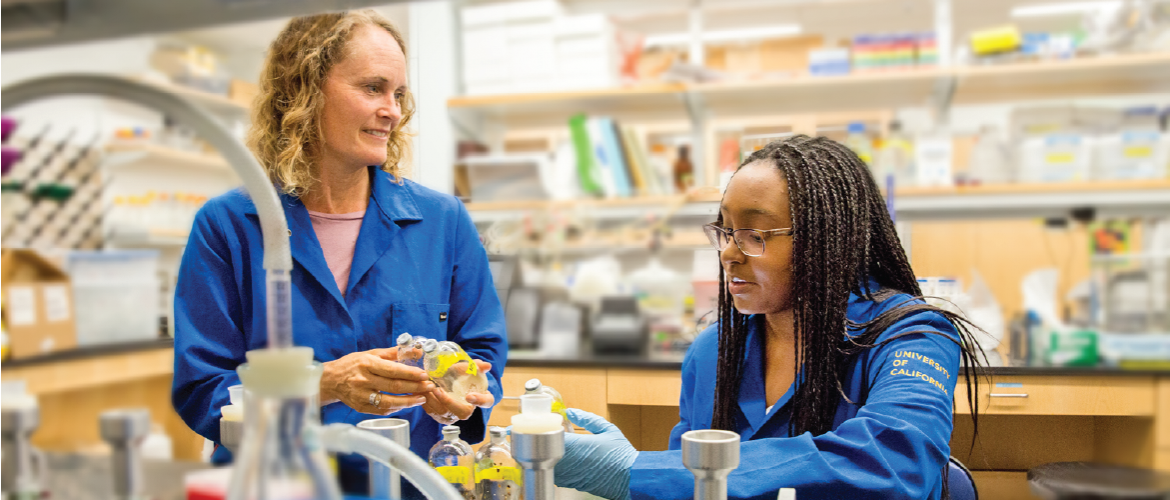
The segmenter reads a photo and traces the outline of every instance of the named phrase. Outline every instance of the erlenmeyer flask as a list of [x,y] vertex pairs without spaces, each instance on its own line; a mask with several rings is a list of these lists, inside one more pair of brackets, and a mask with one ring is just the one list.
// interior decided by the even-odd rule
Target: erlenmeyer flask
[[311,348],[295,347],[280,349],[254,350],[247,353],[248,362],[240,366],[237,371],[245,388],[245,431],[234,468],[228,496],[228,500],[289,500],[314,499],[341,500],[341,494],[334,476],[329,471],[324,450],[316,438],[316,428],[320,423],[318,397],[319,383],[323,368],[321,363],[313,361]]

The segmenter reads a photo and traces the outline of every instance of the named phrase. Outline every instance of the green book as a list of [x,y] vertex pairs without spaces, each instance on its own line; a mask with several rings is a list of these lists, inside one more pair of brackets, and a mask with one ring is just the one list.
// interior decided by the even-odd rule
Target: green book
[[581,192],[591,195],[601,196],[603,193],[592,151],[592,142],[589,136],[586,125],[587,119],[584,113],[579,113],[569,118],[569,127],[577,159],[577,171]]

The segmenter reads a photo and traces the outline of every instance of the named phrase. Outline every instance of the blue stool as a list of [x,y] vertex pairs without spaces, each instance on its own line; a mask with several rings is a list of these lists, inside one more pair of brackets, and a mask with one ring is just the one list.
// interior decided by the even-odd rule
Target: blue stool
[[963,464],[953,457],[949,459],[948,485],[950,500],[978,500],[979,495],[971,473]]

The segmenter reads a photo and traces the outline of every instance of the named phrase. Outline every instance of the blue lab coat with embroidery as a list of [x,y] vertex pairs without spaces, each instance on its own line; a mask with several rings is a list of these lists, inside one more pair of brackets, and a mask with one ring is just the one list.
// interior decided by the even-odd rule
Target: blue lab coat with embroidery
[[[807,433],[788,438],[792,391],[790,387],[768,414],[765,402],[763,316],[752,316],[736,418],[742,442],[739,466],[728,477],[728,498],[775,499],[780,488],[796,488],[798,499],[936,499],[941,496],[942,472],[947,463],[952,426],[952,397],[959,370],[960,348],[944,336],[914,333],[862,354],[843,382],[850,401],[862,401],[863,380],[868,379],[869,391],[862,406],[841,400],[831,431],[818,436]],[[694,475],[682,465],[680,446],[683,432],[711,427],[718,355],[717,331],[713,326],[701,333],[688,351],[683,364],[679,424],[672,430],[669,451],[640,453],[630,472],[632,499],[692,499]],[[906,331],[935,330],[957,341],[954,327],[936,312],[919,312],[902,319],[879,337],[879,342]],[[847,317],[856,322],[865,322],[911,297],[897,294],[879,303],[850,295]]]
[[[503,311],[492,281],[486,254],[466,208],[456,198],[430,190],[408,180],[400,186],[386,172],[370,167],[372,192],[356,244],[348,286],[343,297],[328,266],[304,205],[296,197],[280,196],[291,232],[294,343],[313,348],[316,361],[333,361],[350,353],[394,346],[396,337],[403,332],[459,343],[472,357],[493,363],[488,375],[490,391],[499,402],[502,395],[499,381],[506,362],[507,349]],[[175,366],[172,393],[173,404],[186,423],[199,434],[218,443],[220,408],[229,403],[227,387],[240,383],[235,370],[245,359],[245,351],[266,347],[266,304],[262,238],[256,207],[242,189],[211,199],[197,214],[180,267],[175,296]],[[417,406],[391,415],[411,421],[411,449],[425,458],[431,446],[441,438],[441,426]],[[367,460],[354,455],[339,457],[341,482],[346,491],[365,491]],[[354,423],[377,416],[361,413],[339,402],[321,408],[323,423]],[[472,417],[460,423],[466,442],[482,441],[490,411],[478,408]],[[226,448],[218,447],[212,461],[231,460]]]

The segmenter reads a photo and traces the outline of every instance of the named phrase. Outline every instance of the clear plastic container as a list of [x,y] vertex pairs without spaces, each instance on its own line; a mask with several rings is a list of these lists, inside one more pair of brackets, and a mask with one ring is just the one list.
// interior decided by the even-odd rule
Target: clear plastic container
[[1033,136],[1024,139],[1020,147],[1020,180],[1026,182],[1069,182],[1087,179],[1091,160],[1091,147],[1088,140],[1080,134],[1067,132]]
[[525,388],[526,394],[544,394],[554,398],[551,407],[551,411],[561,415],[563,419],[563,427],[566,432],[573,432],[572,425],[568,418],[565,404],[562,395],[555,389],[545,385],[538,379],[529,379],[525,384]]
[[478,500],[519,500],[522,489],[522,471],[511,452],[511,447],[507,439],[507,431],[500,427],[491,427],[490,432],[490,442],[482,446],[475,456],[475,475],[476,485],[475,492]]
[[513,434],[539,434],[558,431],[563,431],[563,418],[560,414],[552,412],[553,398],[546,394],[525,394],[520,397],[521,405],[521,413],[511,417],[512,429]]
[[473,463],[475,459],[472,449],[469,444],[459,438],[460,428],[449,424],[443,428],[443,439],[434,445],[429,452],[429,462],[466,500],[476,500]]
[[159,254],[158,250],[121,250],[117,251],[70,251],[67,260],[67,268],[72,283],[78,347],[156,339],[160,334],[160,317],[164,314],[160,306]]
[[914,150],[913,143],[903,131],[901,123],[895,120],[890,123],[888,136],[882,143],[875,166],[872,170],[876,183],[883,188],[889,185],[891,177],[897,186],[913,186],[916,182],[916,173],[914,169]]
[[486,375],[479,370],[478,366],[458,344],[448,341],[443,341],[432,347],[428,343],[424,348],[424,368],[435,384],[452,395],[457,400],[464,401],[468,393],[482,393],[487,391],[488,385]]
[[844,145],[854,152],[868,166],[874,166],[874,154],[872,140],[866,133],[865,123],[859,122],[853,122],[848,125],[848,134],[844,140]]
[[1016,171],[1010,148],[1002,138],[998,130],[992,126],[984,125],[981,129],[969,156],[968,167],[969,180],[975,184],[1002,184],[1016,182]]
[[1116,132],[1105,134],[1097,141],[1093,177],[1097,179],[1156,179],[1165,177],[1168,158],[1170,158],[1170,137],[1161,132],[1156,107],[1130,109],[1126,111],[1122,124]]

